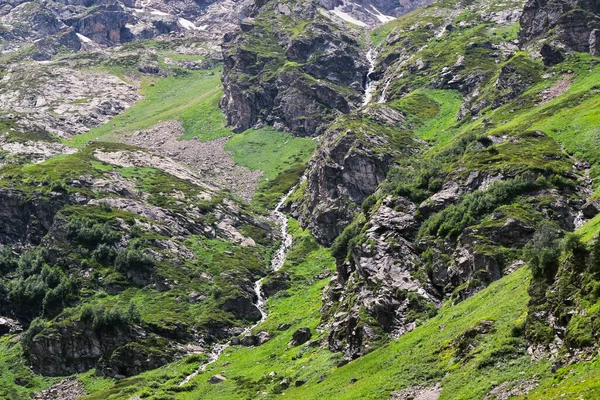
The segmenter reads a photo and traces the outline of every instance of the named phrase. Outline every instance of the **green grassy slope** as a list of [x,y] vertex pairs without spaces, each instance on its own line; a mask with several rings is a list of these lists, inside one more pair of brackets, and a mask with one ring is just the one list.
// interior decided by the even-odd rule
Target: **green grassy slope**
[[[158,399],[177,398],[191,399],[200,397],[215,399],[250,398],[259,391],[271,391],[285,376],[289,379],[317,379],[322,369],[327,370],[334,366],[339,357],[317,347],[287,349],[287,344],[293,331],[301,327],[310,327],[314,332],[319,322],[321,292],[328,280],[315,278],[319,274],[332,270],[334,266],[332,258],[327,250],[317,244],[309,233],[301,229],[295,221],[290,221],[290,231],[294,238],[294,245],[281,271],[289,273],[292,279],[292,287],[270,299],[267,308],[269,316],[266,321],[255,328],[254,333],[265,330],[274,335],[272,339],[262,346],[255,348],[231,347],[224,352],[216,363],[209,366],[208,370],[182,387],[176,385],[187,375],[194,371],[200,358],[192,356],[182,361],[142,375],[117,382],[107,390],[101,390],[86,397],[87,400],[98,399],[120,399],[126,396],[140,394],[144,398]],[[221,385],[212,385],[207,383],[207,378],[216,373],[224,373],[229,379]],[[90,375],[85,375],[84,380],[91,391],[104,380],[98,380]],[[288,330],[281,332],[276,329],[281,323],[288,323],[292,326]],[[264,379],[272,370],[278,372],[275,378]],[[302,369],[309,364],[321,368]]]
[[[203,373],[181,388],[176,388],[174,383],[191,370],[195,363],[189,360],[118,382],[109,390],[90,395],[87,399],[117,399],[127,395],[142,394],[143,398],[156,399],[168,398],[189,399],[227,399],[268,398],[285,394],[285,398],[300,399],[386,399],[390,392],[410,385],[428,382],[441,382],[444,388],[441,399],[469,399],[480,398],[498,383],[548,376],[550,369],[547,361],[532,363],[526,352],[527,345],[524,339],[513,333],[523,317],[527,305],[528,270],[524,268],[500,280],[470,299],[455,306],[448,305],[442,308],[437,316],[408,334],[347,365],[336,368],[341,356],[321,347],[319,343],[324,337],[318,332],[307,345],[296,347],[288,346],[292,331],[300,327],[310,327],[314,333],[320,319],[321,291],[328,280],[315,280],[313,276],[334,266],[327,250],[319,247],[309,235],[293,222],[290,227],[296,241],[283,270],[293,276],[293,287],[268,301],[269,318],[256,328],[254,332],[267,331],[275,336],[263,346],[252,348],[231,346]],[[484,320],[494,322],[494,329],[488,334],[477,336],[471,349],[461,357],[457,357],[458,338]],[[218,385],[208,384],[208,377],[222,373],[228,380]],[[291,329],[281,332],[276,329],[281,323],[291,323]],[[285,378],[292,384],[287,390],[280,384]],[[295,387],[295,381],[306,381],[303,386]]]
[[279,132],[271,128],[264,128],[257,130],[251,129],[233,136],[225,145],[225,149],[231,151],[235,162],[252,170],[260,170],[264,171],[263,180],[259,186],[254,198],[253,205],[258,212],[273,208],[282,196],[290,190],[298,181],[316,146],[316,141],[308,138],[297,138],[288,133]]
[[85,134],[79,135],[67,142],[81,146],[92,140],[105,140],[115,139],[122,135],[132,133],[139,130],[148,129],[160,122],[175,119],[182,120],[184,127],[183,139],[189,139],[198,135],[203,140],[208,140],[230,135],[231,131],[225,127],[225,118],[218,106],[218,102],[222,93],[222,89],[220,85],[220,77],[221,67],[212,70],[188,71],[184,73],[162,78],[152,77],[143,77],[141,84],[141,93],[143,98],[129,109],[108,123],[96,128]]

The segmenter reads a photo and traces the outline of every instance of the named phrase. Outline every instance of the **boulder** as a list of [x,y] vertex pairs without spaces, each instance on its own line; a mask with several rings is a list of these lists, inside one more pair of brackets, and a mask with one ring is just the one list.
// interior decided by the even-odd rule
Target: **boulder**
[[312,335],[310,328],[300,328],[293,333],[291,338],[290,345],[294,346],[298,346],[303,344],[307,342],[307,341],[311,339]]
[[582,211],[583,216],[588,219],[592,219],[593,218],[600,213],[600,200],[595,200],[587,203],[583,206]]
[[534,228],[519,220],[512,218],[507,218],[506,222],[500,227],[492,231],[490,235],[490,239],[504,246],[516,246],[520,247],[523,246],[530,241],[535,231]]
[[262,331],[255,335],[246,335],[240,338],[238,337],[232,339],[231,342],[232,345],[239,345],[247,347],[259,346],[265,343],[271,339],[271,335],[268,332]]
[[211,376],[208,381],[209,383],[214,384],[219,384],[227,380],[227,378],[219,374],[216,375],[212,376]]
[[285,323],[283,323],[278,326],[277,330],[282,331],[288,330],[291,326],[291,324]]
[[152,74],[156,75],[160,73],[160,67],[157,61],[145,61],[141,62],[138,66],[138,71],[142,73],[148,74]]
[[260,310],[253,304],[252,300],[245,297],[237,297],[239,298],[227,299],[220,308],[226,312],[231,312],[236,318],[248,320],[253,321],[259,321],[262,317]]
[[558,64],[564,60],[564,56],[562,52],[558,49],[546,43],[541,47],[540,52],[544,65],[548,66],[552,66]]
[[290,282],[291,278],[289,274],[282,272],[276,272],[276,273],[268,277],[262,285],[262,289],[266,297],[270,297],[274,295],[280,291],[288,289],[290,286]]
[[4,317],[0,317],[0,336],[8,334],[13,334],[18,333],[23,331],[23,328],[21,324],[16,320],[10,318]]

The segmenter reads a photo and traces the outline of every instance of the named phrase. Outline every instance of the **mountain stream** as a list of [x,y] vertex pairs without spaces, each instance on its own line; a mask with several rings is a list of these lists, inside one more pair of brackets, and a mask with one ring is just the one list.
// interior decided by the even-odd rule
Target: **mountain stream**
[[[284,195],[271,213],[271,218],[276,221],[280,231],[281,242],[276,252],[271,261],[271,271],[277,271],[284,265],[287,254],[292,244],[293,239],[288,230],[288,221],[287,217],[281,210],[286,201],[295,188],[294,186],[289,192]],[[256,326],[265,321],[268,315],[266,311],[266,302],[267,300],[262,291],[262,284],[264,277],[255,282],[254,290],[257,298],[255,305],[259,310],[261,314],[261,318],[259,321],[245,329],[242,336],[249,335]],[[220,355],[230,344],[226,344],[216,343],[208,354],[208,359],[195,371],[179,383],[179,386],[183,386],[200,373],[205,371],[208,366],[218,360]]]

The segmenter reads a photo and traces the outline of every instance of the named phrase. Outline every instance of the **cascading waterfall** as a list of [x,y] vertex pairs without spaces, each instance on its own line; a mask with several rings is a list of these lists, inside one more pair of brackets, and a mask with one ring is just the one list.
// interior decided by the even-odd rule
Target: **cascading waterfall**
[[[284,204],[295,188],[294,186],[290,191],[283,196],[271,214],[271,216],[277,223],[280,229],[281,241],[277,250],[271,261],[271,271],[277,271],[284,265],[287,254],[292,244],[293,239],[288,230],[288,220],[286,215],[280,211]],[[244,335],[248,335],[257,325],[265,321],[267,317],[265,306],[266,306],[266,299],[262,291],[262,283],[265,278],[262,278],[255,282],[254,290],[256,294],[257,298],[255,305],[261,313],[261,319],[255,324],[245,329]]]
[[200,373],[205,371],[208,366],[218,360],[220,354],[230,345],[226,344],[222,344],[216,343],[213,347],[210,353],[208,353],[208,360],[203,364],[195,371],[191,374],[187,376],[184,380],[180,382],[178,386],[182,386],[188,383],[192,379]]
[[[290,191],[283,196],[271,214],[271,218],[275,220],[279,226],[281,238],[281,242],[271,262],[271,270],[278,271],[284,264],[289,250],[294,240],[288,231],[288,220],[286,215],[280,211],[288,198],[296,187],[293,187]],[[254,289],[257,298],[255,305],[259,310],[261,314],[261,319],[253,325],[247,327],[242,334],[244,336],[248,335],[256,326],[265,321],[268,315],[266,312],[266,299],[262,291],[262,284],[264,277],[255,282]],[[205,371],[208,366],[217,361],[220,354],[230,345],[217,343],[213,347],[210,353],[208,353],[208,360],[203,364],[194,372],[186,377],[178,386],[184,385],[200,373]]]
[[367,75],[365,87],[365,93],[362,106],[365,106],[371,101],[375,92],[377,88],[377,83],[370,78],[370,75],[374,72],[375,68],[375,58],[376,54],[373,48],[369,48],[368,53],[367,51],[366,57],[369,62],[370,67]]

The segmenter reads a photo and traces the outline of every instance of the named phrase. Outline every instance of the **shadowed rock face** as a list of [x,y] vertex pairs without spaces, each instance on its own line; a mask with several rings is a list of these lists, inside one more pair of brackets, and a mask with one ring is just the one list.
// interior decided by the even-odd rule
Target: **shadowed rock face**
[[8,189],[1,189],[0,192],[0,225],[0,244],[18,245],[35,244],[39,244],[44,235],[48,232],[52,225],[56,214],[68,201],[68,197],[57,194],[51,199],[40,196],[29,197],[22,193]]
[[598,48],[597,34],[596,30],[600,29],[600,3],[594,0],[529,0],[525,6],[520,22],[522,27],[519,34],[520,42],[525,43],[548,36],[549,31],[554,30],[553,38],[559,43],[573,50],[583,52],[596,52]]
[[36,337],[28,350],[30,362],[36,372],[49,376],[61,376],[83,372],[93,368],[104,352],[113,350],[137,338],[141,337],[146,333],[128,326],[116,326],[99,329],[95,329],[88,323],[78,322],[70,326],[66,326],[57,330],[51,334]]
[[392,153],[379,154],[373,149],[376,145],[385,146],[389,144],[383,138],[373,135],[363,138],[356,132],[348,131],[342,132],[338,129],[331,129],[325,135],[319,150],[312,160],[307,173],[307,189],[301,204],[292,205],[293,212],[302,224],[308,227],[319,241],[330,246],[336,238],[352,220],[352,216],[364,199],[374,192],[382,181],[383,182],[392,163]]
[[331,122],[336,116],[347,113],[360,103],[363,79],[367,72],[367,67],[361,61],[360,46],[356,38],[345,34],[338,28],[321,22],[316,9],[309,4],[294,10],[273,10],[282,18],[292,14],[298,20],[317,18],[305,27],[302,33],[292,39],[286,26],[275,19],[272,27],[264,27],[265,20],[244,22],[240,32],[226,36],[223,51],[225,66],[223,75],[224,95],[221,105],[227,116],[228,123],[237,133],[259,124],[268,124],[280,129],[288,130],[299,136],[314,136],[323,132],[326,124]]
[[81,34],[100,44],[109,46],[125,42],[131,41],[133,36],[126,25],[135,22],[134,16],[124,11],[123,8],[116,5],[111,6],[99,6],[89,13],[81,18],[80,17],[65,21],[74,28],[76,32]]

